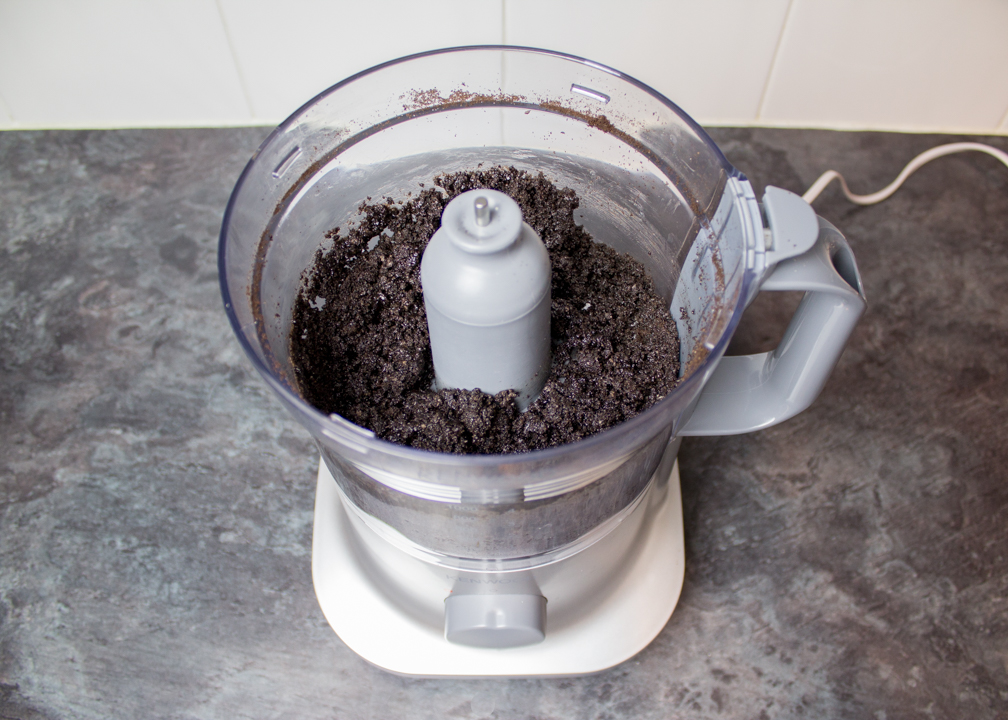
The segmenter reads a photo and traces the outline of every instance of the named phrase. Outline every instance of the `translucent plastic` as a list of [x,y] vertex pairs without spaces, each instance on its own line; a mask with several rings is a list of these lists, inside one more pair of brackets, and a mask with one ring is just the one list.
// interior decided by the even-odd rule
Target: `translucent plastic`
[[[633,79],[586,60],[532,49],[484,47],[439,51],[384,64],[338,84],[301,108],[270,135],[245,169],[229,202],[221,234],[219,265],[224,302],[236,334],[253,363],[292,414],[311,432],[345,495],[364,513],[393,528],[407,542],[451,561],[504,567],[540,556],[554,558],[628,507],[643,491],[722,353],[748,299],[753,276],[746,259],[762,230],[751,189],[702,130],[670,101]],[[499,456],[454,456],[393,445],[337,416],[325,416],[303,401],[292,384],[287,341],[298,284],[328,229],[353,223],[359,204],[369,197],[403,200],[440,173],[501,164],[544,174],[558,186],[574,188],[582,200],[576,217],[595,238],[642,261],[669,304],[682,334],[685,376],[675,390],[648,411],[616,427],[576,443],[526,454]]]

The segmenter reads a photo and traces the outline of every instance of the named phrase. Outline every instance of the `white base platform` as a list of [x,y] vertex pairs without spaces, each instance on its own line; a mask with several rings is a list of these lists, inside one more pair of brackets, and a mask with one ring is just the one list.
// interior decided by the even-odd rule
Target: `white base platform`
[[441,629],[418,621],[402,610],[376,586],[358,555],[351,533],[356,532],[348,519],[337,484],[324,464],[320,462],[315,506],[312,565],[314,588],[324,616],[343,642],[364,659],[381,668],[399,674],[428,677],[526,677],[580,675],[598,672],[627,660],[648,645],[664,627],[677,604],[684,577],[684,544],[678,463],[673,466],[666,491],[653,482],[639,542],[617,584],[582,620],[550,632],[548,607],[545,641],[535,645],[503,649],[475,648],[448,643]]

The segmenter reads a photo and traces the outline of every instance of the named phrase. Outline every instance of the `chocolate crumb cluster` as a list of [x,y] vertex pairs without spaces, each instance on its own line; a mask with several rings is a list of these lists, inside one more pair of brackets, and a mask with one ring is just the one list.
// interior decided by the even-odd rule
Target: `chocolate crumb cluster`
[[[343,234],[338,227],[326,234],[333,245],[321,248],[304,276],[293,312],[289,349],[298,388],[304,399],[326,414],[336,413],[388,441],[426,450],[463,454],[520,453],[577,441],[627,420],[650,407],[674,388],[679,374],[679,340],[675,324],[642,264],[595,241],[573,219],[580,200],[570,188],[559,189],[545,178],[509,166],[436,176],[434,186],[398,205],[391,198],[361,204],[359,222]],[[420,277],[420,262],[425,246],[438,227],[445,205],[462,192],[486,187],[506,193],[519,204],[526,222],[539,234],[549,253],[552,270],[552,368],[541,395],[524,412],[518,411],[513,390],[490,395],[477,390],[431,389],[434,375]]]

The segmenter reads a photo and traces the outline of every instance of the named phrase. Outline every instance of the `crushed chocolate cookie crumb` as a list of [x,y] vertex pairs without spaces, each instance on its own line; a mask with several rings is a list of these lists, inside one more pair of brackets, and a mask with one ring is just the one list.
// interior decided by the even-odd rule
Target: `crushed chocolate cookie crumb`
[[[524,452],[577,441],[629,419],[650,407],[673,389],[679,375],[679,340],[675,324],[642,264],[593,240],[572,216],[580,201],[572,190],[555,188],[542,174],[534,175],[512,168],[495,168],[437,176],[433,187],[398,205],[392,199],[360,205],[360,222],[342,236],[338,227],[327,234],[333,247],[320,249],[305,275],[293,312],[289,351],[302,397],[323,412],[338,414],[391,442],[441,452],[490,454]],[[433,370],[419,271],[423,249],[439,226],[443,208],[457,195],[481,187],[505,192],[519,204],[526,222],[540,235],[550,255],[552,271],[552,369],[541,394],[524,413],[517,409],[513,390],[490,396],[477,390],[432,390]]]

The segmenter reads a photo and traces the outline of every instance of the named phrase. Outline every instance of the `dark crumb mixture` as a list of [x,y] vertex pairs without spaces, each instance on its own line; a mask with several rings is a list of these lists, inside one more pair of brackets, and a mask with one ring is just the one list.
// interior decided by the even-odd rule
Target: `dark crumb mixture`
[[[555,188],[541,173],[536,176],[509,167],[437,176],[432,187],[400,205],[390,199],[360,205],[360,223],[342,236],[338,227],[325,235],[333,242],[331,250],[320,249],[305,276],[293,313],[290,348],[297,383],[304,398],[324,413],[336,413],[391,442],[440,452],[489,454],[523,452],[576,441],[627,420],[653,405],[674,387],[679,374],[679,340],[673,320],[641,264],[593,240],[572,218],[580,200],[572,190]],[[431,390],[433,371],[419,271],[422,252],[439,225],[443,208],[458,194],[476,188],[497,189],[515,199],[549,251],[552,267],[552,369],[542,393],[524,414],[515,407],[513,390],[490,396],[477,390]]]

